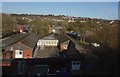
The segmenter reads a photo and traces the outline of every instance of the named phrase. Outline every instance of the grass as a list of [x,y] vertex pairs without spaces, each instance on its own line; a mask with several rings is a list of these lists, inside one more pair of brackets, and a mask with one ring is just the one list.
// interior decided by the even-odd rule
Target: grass
[[82,40],[81,38],[78,42],[79,43],[83,45],[87,45],[86,46],[90,45],[90,43]]

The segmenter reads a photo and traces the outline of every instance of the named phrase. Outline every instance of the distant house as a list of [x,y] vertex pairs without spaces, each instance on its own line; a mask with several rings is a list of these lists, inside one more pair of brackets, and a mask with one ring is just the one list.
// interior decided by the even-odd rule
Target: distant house
[[5,48],[5,52],[3,54],[4,59],[15,58],[32,58],[36,45],[38,38],[38,36],[34,35],[36,34],[30,33],[29,35],[17,42],[13,44],[8,46],[8,47]]
[[27,25],[16,25],[15,28],[17,30],[12,30],[17,33],[22,33],[30,31],[29,30],[29,26]]
[[22,33],[24,30],[24,26],[22,25],[16,25],[16,28],[18,32]]

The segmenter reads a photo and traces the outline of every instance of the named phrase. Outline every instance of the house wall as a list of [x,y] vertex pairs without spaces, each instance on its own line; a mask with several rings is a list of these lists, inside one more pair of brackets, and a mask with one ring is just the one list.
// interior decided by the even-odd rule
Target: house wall
[[12,51],[5,51],[3,54],[3,59],[8,59],[12,58]]
[[[32,58],[32,50],[22,50],[22,58]],[[13,58],[16,58],[16,54],[17,54],[15,49],[13,52]]]
[[57,46],[58,44],[58,40],[39,40],[37,44],[38,47],[43,46]]
[[70,40],[68,40],[60,44],[60,51],[67,50],[68,50],[68,48]]
[[23,53],[24,58],[32,58],[32,50],[24,50]]
[[24,29],[23,25],[17,25],[16,28],[20,33],[24,31]]
[[[13,53],[13,58],[23,58],[23,54],[23,50],[14,50]],[[21,54],[18,52],[22,52]]]
[[68,50],[68,45],[66,44],[62,44],[64,43],[60,44],[60,51],[67,50]]
[[2,62],[1,64],[0,62],[0,66],[11,66],[10,62]]

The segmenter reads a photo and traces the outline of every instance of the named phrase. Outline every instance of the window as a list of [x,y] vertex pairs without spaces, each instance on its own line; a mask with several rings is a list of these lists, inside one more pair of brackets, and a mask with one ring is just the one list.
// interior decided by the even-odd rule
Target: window
[[66,45],[63,47],[68,47]]
[[53,44],[53,41],[51,41],[51,44]]
[[49,46],[51,43],[51,41],[49,41]]
[[22,55],[22,50],[16,50],[16,54],[18,55]]
[[19,54],[21,55],[22,53],[20,50]]
[[64,45],[64,49],[67,49],[67,45]]
[[72,70],[80,70],[80,61],[72,61]]
[[23,51],[21,50],[15,50],[15,58],[23,58]]
[[81,63],[79,62],[74,62],[71,64],[78,65]]
[[46,41],[46,44],[48,44],[48,41]]

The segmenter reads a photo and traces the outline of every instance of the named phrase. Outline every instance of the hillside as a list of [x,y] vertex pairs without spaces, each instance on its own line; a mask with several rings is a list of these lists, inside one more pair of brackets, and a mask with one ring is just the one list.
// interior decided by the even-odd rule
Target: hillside
[[46,15],[36,15],[20,14],[2,14],[2,33],[3,37],[5,37],[14,34],[13,31],[14,30],[16,30],[15,26],[18,25],[28,25],[30,27],[30,31],[31,31],[36,34],[40,34],[44,36],[45,35],[52,32],[52,31],[49,30],[52,29],[53,26],[57,26],[62,27],[60,30],[60,32],[67,32],[65,31],[74,32],[79,32],[83,37],[84,35],[85,41],[90,42],[96,42],[101,44],[107,47],[112,48],[116,48],[118,43],[118,21],[116,20],[111,20],[99,19],[93,18],[77,17],[73,17],[61,15],[57,16],[51,15],[52,14]]

